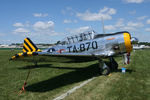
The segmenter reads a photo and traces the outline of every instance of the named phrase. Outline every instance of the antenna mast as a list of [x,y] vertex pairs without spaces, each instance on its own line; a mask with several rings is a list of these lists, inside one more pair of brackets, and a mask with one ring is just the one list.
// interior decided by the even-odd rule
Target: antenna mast
[[101,18],[102,22],[102,27],[103,25],[102,29],[103,27],[103,33],[105,34],[104,22],[103,17]]

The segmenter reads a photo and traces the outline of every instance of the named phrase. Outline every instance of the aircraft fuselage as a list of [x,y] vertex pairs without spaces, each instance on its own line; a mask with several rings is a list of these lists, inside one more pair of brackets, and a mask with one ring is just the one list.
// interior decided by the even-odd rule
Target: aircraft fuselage
[[42,53],[48,55],[64,55],[81,56],[111,56],[128,52],[131,52],[132,48],[131,42],[130,38],[131,40],[130,34],[127,32],[120,32],[118,33],[117,33],[109,35],[97,37],[93,39],[90,39],[79,42],[73,43],[68,44],[64,45],[59,44],[51,47],[47,49],[40,53]]

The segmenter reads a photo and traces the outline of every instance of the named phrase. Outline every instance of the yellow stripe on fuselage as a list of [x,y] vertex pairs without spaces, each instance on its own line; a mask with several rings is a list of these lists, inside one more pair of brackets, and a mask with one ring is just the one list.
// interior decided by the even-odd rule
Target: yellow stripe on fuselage
[[28,46],[24,43],[24,46],[30,53],[31,51]]
[[128,53],[132,51],[132,46],[131,42],[130,35],[129,33],[124,33],[123,36],[124,34],[124,38],[126,50]]
[[35,47],[29,42],[27,38],[25,40],[32,49],[34,53],[35,50],[36,51]]

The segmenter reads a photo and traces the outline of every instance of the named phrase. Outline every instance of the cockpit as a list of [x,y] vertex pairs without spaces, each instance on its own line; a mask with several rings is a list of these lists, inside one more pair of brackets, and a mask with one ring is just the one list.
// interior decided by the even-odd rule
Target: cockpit
[[84,32],[77,35],[70,36],[65,38],[61,41],[58,41],[56,45],[61,44],[61,45],[65,45],[69,44],[83,41],[87,40],[94,39],[95,34],[98,34],[93,30],[85,32]]

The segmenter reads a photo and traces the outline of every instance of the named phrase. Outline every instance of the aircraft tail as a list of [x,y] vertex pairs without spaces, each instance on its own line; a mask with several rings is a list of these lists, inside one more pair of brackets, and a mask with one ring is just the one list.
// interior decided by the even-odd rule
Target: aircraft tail
[[24,39],[23,48],[23,52],[32,52],[39,51],[40,53],[41,50],[37,48],[37,46],[30,40],[31,39],[27,37],[27,38]]
[[23,48],[23,53],[18,53],[10,58],[10,60],[13,60],[17,58],[20,58],[28,56],[34,56],[39,54],[37,53],[42,51],[41,50],[37,48],[35,44],[28,38],[26,38],[24,39]]

